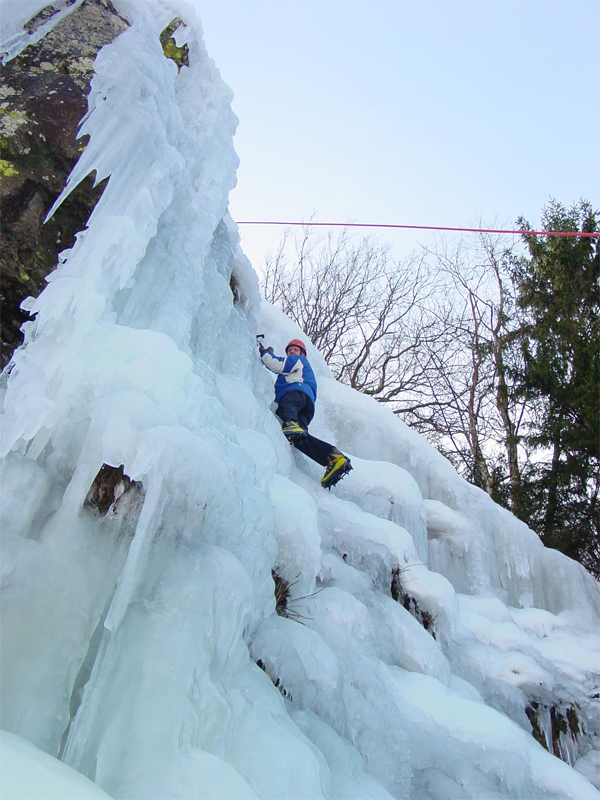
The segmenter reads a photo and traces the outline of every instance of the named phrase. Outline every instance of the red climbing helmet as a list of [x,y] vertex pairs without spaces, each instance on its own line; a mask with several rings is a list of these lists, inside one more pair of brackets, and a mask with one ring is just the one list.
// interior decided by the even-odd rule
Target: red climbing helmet
[[306,346],[301,340],[297,339],[292,339],[286,346],[285,350],[286,354],[288,350],[291,346],[295,346],[301,349],[302,352],[305,358],[306,356]]

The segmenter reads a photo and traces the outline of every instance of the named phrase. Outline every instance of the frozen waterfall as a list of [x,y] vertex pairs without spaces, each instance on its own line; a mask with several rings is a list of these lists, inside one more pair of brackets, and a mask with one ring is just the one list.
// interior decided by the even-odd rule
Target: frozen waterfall
[[[230,108],[231,96],[204,47],[200,23],[189,6],[178,0],[112,0],[131,26],[98,54],[83,132],[91,137],[59,201],[92,170],[108,186],[73,248],[64,252],[42,295],[28,301],[26,340],[2,377],[2,710],[4,783],[25,784],[31,763],[62,780],[84,780],[30,746],[34,745],[90,779],[89,796],[135,799],[328,798],[579,800],[598,799],[600,663],[598,658],[599,586],[580,565],[543,546],[535,534],[458,475],[440,454],[377,402],[335,382],[319,352],[308,347],[321,392],[312,431],[350,453],[355,470],[330,493],[320,488],[318,467],[287,445],[272,409],[272,377],[258,360],[254,337],[260,330],[277,351],[301,332],[275,308],[261,303],[256,275],[240,248],[237,228],[227,211],[237,163],[232,141],[237,121]],[[179,70],[164,54],[158,36],[176,15],[184,21],[175,39],[189,48],[189,66]],[[44,2],[12,6],[12,56],[28,44],[18,12],[33,14]],[[290,584],[286,611],[276,613],[273,574]]]

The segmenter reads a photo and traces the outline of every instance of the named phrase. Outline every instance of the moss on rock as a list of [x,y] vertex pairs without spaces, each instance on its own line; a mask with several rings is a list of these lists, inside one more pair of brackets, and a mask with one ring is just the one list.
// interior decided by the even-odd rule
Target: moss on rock
[[175,31],[184,24],[180,18],[174,18],[168,26],[164,29],[160,35],[160,40],[165,56],[175,62],[179,70],[184,66],[189,67],[189,50],[187,44],[177,47],[174,37]]

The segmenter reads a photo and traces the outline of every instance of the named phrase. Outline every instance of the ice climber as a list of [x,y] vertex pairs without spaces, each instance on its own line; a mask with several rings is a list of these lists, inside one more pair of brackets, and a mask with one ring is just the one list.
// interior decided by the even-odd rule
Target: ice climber
[[292,339],[285,348],[286,357],[275,356],[272,347],[264,348],[259,340],[259,351],[263,364],[271,371],[278,375],[275,384],[276,412],[282,421],[282,431],[291,444],[314,461],[326,468],[320,484],[325,488],[331,488],[352,469],[350,460],[334,446],[315,437],[308,433],[308,427],[315,413],[314,405],[317,397],[317,385],[314,373],[306,355],[306,347],[300,339]]

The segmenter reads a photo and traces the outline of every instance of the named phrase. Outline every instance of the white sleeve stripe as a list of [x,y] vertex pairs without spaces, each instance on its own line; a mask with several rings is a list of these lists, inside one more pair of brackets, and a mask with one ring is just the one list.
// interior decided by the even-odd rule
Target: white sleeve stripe
[[273,356],[270,352],[265,352],[262,356],[262,360],[265,365],[271,371],[280,375],[283,371],[285,361],[281,361]]
[[301,360],[298,360],[290,372],[284,372],[284,368],[287,358],[282,361],[278,358],[274,356],[269,352],[264,352],[261,358],[263,362],[268,369],[273,372],[284,376],[287,383],[303,383],[303,370],[304,366]]

